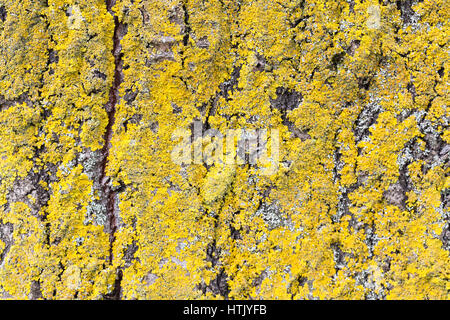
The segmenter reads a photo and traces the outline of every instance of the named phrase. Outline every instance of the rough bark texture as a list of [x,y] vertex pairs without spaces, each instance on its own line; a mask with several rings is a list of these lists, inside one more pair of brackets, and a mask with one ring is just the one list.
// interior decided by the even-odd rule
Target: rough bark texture
[[[406,1],[244,0],[70,0],[0,0],[0,298],[60,299],[449,299],[450,290],[450,146],[448,90],[449,1],[440,0]],[[226,135],[233,129],[247,129],[246,133],[237,137],[235,158],[247,161],[226,164],[218,162],[206,152],[214,144],[209,135]],[[200,163],[174,162],[173,150],[183,144]],[[266,162],[256,161],[276,139],[269,132],[279,132],[279,164],[272,153]],[[267,131],[268,140],[262,142],[253,132]],[[177,131],[189,132],[189,138],[179,142]],[[268,175],[267,166],[278,164]]]

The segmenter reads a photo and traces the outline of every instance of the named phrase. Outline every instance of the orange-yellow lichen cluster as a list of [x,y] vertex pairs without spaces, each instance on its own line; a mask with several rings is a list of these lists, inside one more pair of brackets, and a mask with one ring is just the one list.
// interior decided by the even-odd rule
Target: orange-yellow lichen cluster
[[[358,299],[371,298],[404,299],[448,299],[450,290],[449,168],[450,148],[448,90],[449,1],[440,0],[363,0],[237,0],[42,0],[36,1],[0,0],[0,297],[34,299],[207,299]],[[194,121],[223,133],[233,129],[277,129],[279,134],[279,169],[263,175],[260,165],[206,163],[176,164],[170,154],[179,141],[172,139],[175,129],[190,130]],[[206,139],[191,142],[207,147]]]

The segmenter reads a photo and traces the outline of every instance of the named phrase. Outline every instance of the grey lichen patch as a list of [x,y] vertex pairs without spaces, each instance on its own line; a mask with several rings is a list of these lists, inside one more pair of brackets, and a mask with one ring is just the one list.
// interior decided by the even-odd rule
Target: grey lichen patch
[[87,224],[93,222],[98,225],[107,225],[107,205],[101,183],[98,179],[102,172],[102,166],[103,156],[100,150],[93,151],[89,149],[84,149],[78,156],[78,161],[83,165],[83,171],[93,183],[91,193],[90,191],[91,200],[88,204],[86,210],[86,218],[85,223]]
[[13,243],[13,225],[9,223],[4,223],[6,224],[0,222],[0,267],[3,266],[6,257]]
[[107,210],[106,206],[101,200],[95,199],[91,199],[92,201],[88,204],[86,209],[87,213],[87,217],[85,221],[85,224],[89,224],[88,223],[93,221],[97,225],[106,225],[107,223]]
[[102,155],[101,150],[92,151],[92,150],[85,148],[78,156],[78,161],[82,164],[83,168],[83,172],[89,177],[89,179],[93,180],[97,177],[98,177],[101,172],[101,167],[99,159],[101,160],[102,159]]
[[150,273],[149,272],[145,278],[145,281],[148,286],[150,286],[154,284],[159,277],[156,274]]
[[8,299],[12,299],[15,298],[11,295],[7,293],[9,292],[3,290],[0,286],[0,299],[4,300]]
[[368,105],[364,107],[358,116],[353,129],[356,142],[367,139],[370,133],[369,128],[376,123],[379,114],[383,111],[381,106],[378,100],[373,98]]
[[267,224],[269,231],[283,226],[289,226],[289,221],[277,203],[272,203],[262,202],[255,214],[263,218],[263,219]]
[[415,30],[419,27],[417,24],[420,18],[420,15],[416,13],[413,9],[414,5],[420,1],[408,0],[402,0],[400,1],[396,1],[397,7],[400,11],[404,27],[409,26],[407,25],[412,25]]

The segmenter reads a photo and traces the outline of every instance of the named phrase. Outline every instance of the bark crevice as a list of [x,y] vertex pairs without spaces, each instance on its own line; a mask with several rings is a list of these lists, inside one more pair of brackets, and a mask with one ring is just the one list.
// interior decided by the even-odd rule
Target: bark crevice
[[[113,9],[116,2],[115,0],[106,0],[106,4],[107,10],[113,18],[114,23],[113,46],[112,53],[114,57],[114,78],[109,93],[109,99],[105,106],[105,111],[107,112],[108,122],[105,130],[104,139],[104,145],[101,152],[102,156],[101,171],[99,180],[103,195],[106,201],[106,208],[107,218],[106,227],[109,234],[109,264],[112,265],[114,260],[113,251],[114,242],[116,238],[116,232],[118,228],[119,220],[119,214],[117,208],[117,191],[113,188],[110,177],[107,176],[107,169],[114,130],[113,128],[115,123],[116,107],[120,99],[119,89],[123,81],[123,57],[121,41],[126,32],[127,26],[119,20]],[[121,288],[122,270],[117,270],[116,278],[112,292],[106,295],[106,299],[112,299],[116,300],[120,299],[121,293]]]

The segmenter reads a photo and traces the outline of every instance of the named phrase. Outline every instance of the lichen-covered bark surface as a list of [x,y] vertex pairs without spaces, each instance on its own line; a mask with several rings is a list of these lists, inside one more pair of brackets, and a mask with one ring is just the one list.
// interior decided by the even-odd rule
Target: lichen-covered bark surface
[[[450,143],[448,93],[449,2],[444,0],[336,0],[105,0],[0,0],[0,298],[43,299],[448,299],[450,291]],[[178,165],[171,159],[175,129],[193,130],[193,123],[200,123],[200,130],[278,129],[280,166],[270,174],[263,174],[257,164],[220,165],[206,159],[205,163]],[[207,138],[192,141],[192,145],[208,146]]]

